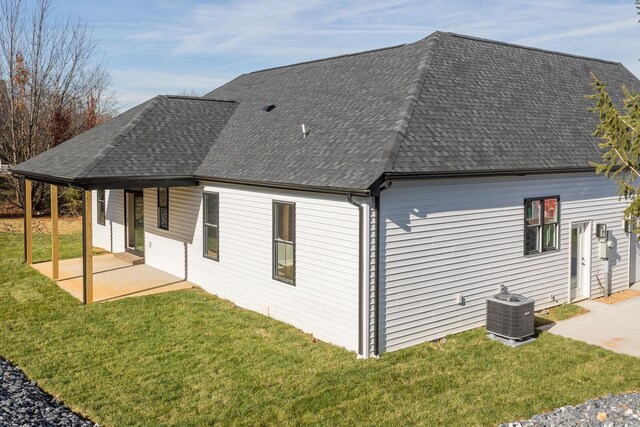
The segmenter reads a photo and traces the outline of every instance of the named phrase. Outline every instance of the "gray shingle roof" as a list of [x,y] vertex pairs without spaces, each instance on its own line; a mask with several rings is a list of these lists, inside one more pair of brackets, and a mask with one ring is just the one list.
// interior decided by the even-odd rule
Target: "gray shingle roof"
[[162,95],[154,98],[119,115],[113,119],[27,161],[12,170],[16,172],[30,171],[68,179],[107,177],[156,176],[192,176],[196,168],[202,161],[236,107],[237,103],[211,100],[197,97],[167,96]]
[[403,141],[391,172],[449,172],[512,169],[556,169],[586,167],[601,157],[597,141],[592,135],[597,124],[597,116],[587,110],[593,102],[585,97],[592,92],[590,85],[592,72],[606,81],[613,97],[621,104],[621,86],[640,90],[640,83],[635,76],[619,63],[556,53],[452,34],[441,37]]
[[123,113],[101,125],[91,129],[71,139],[56,147],[42,153],[12,168],[12,172],[30,172],[64,178],[73,178],[83,176],[91,169],[91,165],[102,158],[105,147],[109,144],[113,143],[126,126],[136,118],[153,101],[150,100]]
[[[261,71],[241,76],[210,93],[205,97],[239,100],[239,106],[215,145],[197,171],[198,175],[236,179],[350,188],[366,188],[381,175],[397,133],[402,127],[402,120],[406,107],[405,98],[411,95],[420,71],[418,67],[432,47],[438,36],[434,35],[419,42],[402,46]],[[277,107],[267,114],[260,109],[264,104],[273,104]],[[311,132],[303,139],[302,124]]]
[[[620,64],[447,33],[437,32],[422,40],[406,45],[270,69],[243,75],[200,98],[158,97],[127,112],[106,123],[16,167],[17,172],[38,171],[62,177],[90,177],[182,175],[218,179],[336,188],[367,189],[383,174],[482,172],[502,170],[563,169],[586,167],[600,155],[593,133],[598,118],[588,112],[591,71],[607,82],[614,99],[621,102],[621,85],[640,91],[640,81]],[[270,113],[261,109],[267,103],[276,105]],[[301,124],[311,132],[303,139]]]

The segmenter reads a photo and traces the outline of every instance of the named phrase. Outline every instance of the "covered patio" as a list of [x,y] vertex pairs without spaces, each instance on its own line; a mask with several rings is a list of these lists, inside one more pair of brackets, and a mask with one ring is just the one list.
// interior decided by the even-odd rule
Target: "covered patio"
[[117,254],[111,254],[94,256],[92,213],[93,209],[92,190],[110,188],[136,188],[181,186],[196,185],[194,179],[170,179],[145,177],[120,181],[107,180],[103,182],[83,184],[82,191],[82,258],[60,260],[59,250],[58,209],[58,185],[72,185],[72,183],[55,181],[49,178],[41,178],[37,180],[50,186],[51,232],[51,261],[40,263],[33,263],[32,196],[32,179],[24,177],[24,262],[56,282],[65,290],[85,304],[101,301],[106,301],[131,296],[137,296],[190,288],[195,285],[180,278],[144,264],[136,264]]
[[[64,282],[58,248],[58,187],[71,187],[82,191],[83,246],[82,269],[82,302],[89,305],[98,298],[100,283],[93,281],[109,277],[94,268],[92,217],[101,218],[104,212],[98,209],[105,203],[97,194],[97,190],[123,190],[135,193],[146,188],[160,188],[198,186],[197,169],[207,157],[212,145],[236,109],[237,102],[220,102],[198,97],[172,96],[158,96],[121,114],[102,126],[98,126],[11,168],[11,174],[24,180],[22,195],[25,209],[24,262],[33,266],[32,205],[32,186],[34,182],[50,185],[52,232],[51,278]],[[131,218],[134,236],[138,233],[135,224],[144,227],[143,218],[137,219],[135,205],[142,200],[134,196],[132,202],[132,216],[128,216],[125,198],[124,227]],[[123,251],[143,252],[135,236],[134,245],[127,244]]]
[[[113,254],[106,254],[93,257],[93,302],[102,302],[126,297],[147,295],[191,288],[196,285],[182,279],[144,264],[133,264]],[[60,260],[57,282],[60,287],[81,301],[83,301],[83,258]],[[34,263],[32,267],[53,280],[53,262]]]

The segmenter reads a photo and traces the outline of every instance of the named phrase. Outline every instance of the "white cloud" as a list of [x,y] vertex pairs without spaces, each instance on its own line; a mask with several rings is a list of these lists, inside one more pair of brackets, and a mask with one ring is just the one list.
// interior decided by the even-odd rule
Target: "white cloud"
[[[637,59],[640,54],[635,42],[640,36],[640,28],[632,0],[485,0],[305,0],[236,0],[217,3],[205,2],[189,6],[186,2],[179,5],[167,0],[154,0],[162,20],[114,23],[111,34],[107,23],[98,27],[98,32],[111,37],[109,49],[120,56],[121,66],[112,71],[116,88],[125,103],[140,102],[158,93],[177,92],[185,90],[208,91],[230,79],[238,73],[272,66],[415,41],[438,29],[561,51],[621,61],[637,74],[640,70]],[[154,56],[163,60],[153,62],[157,70],[148,71],[143,64],[135,63],[136,55]],[[167,69],[181,69],[179,73],[157,72],[158,63],[167,63]],[[131,68],[126,68],[126,57],[133,58]]]
[[366,38],[370,39],[370,45],[386,46],[385,39],[395,36],[410,41],[426,36],[435,29],[449,30],[543,46],[548,43],[571,39],[580,44],[579,38],[606,34],[621,33],[633,26],[636,20],[632,2],[596,2],[589,0],[550,1],[546,0],[444,1],[376,0],[330,1],[308,0],[303,2],[286,0],[240,0],[218,4],[199,4],[163,23],[140,23],[125,39],[146,48],[153,47],[177,56],[200,54],[213,55],[231,52],[237,55],[297,55],[330,54],[339,50],[343,52],[360,48]]
[[[223,53],[272,55],[333,54],[342,53],[351,46],[357,49],[357,43],[352,43],[349,37],[356,35],[414,34],[412,39],[425,37],[434,27],[404,23],[404,16],[397,16],[399,12],[407,10],[411,3],[407,0],[357,1],[353,2],[309,0],[302,2],[282,0],[241,0],[223,4],[199,4],[179,18],[182,23],[171,22],[148,24],[143,23],[125,39],[129,42],[145,45],[152,44],[174,55],[213,54]],[[393,24],[387,17],[399,22]]]

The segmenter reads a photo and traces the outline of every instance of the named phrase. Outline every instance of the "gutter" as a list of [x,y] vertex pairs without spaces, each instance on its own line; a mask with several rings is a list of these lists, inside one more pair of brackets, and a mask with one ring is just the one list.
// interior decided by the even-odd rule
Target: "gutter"
[[584,173],[588,172],[595,173],[595,167],[573,167],[571,168],[558,168],[536,169],[511,169],[475,171],[432,172],[387,172],[383,175],[385,179],[432,179],[447,178],[470,177],[495,176],[514,176],[537,175],[549,174],[570,173]]
[[358,209],[359,220],[358,249],[358,356],[361,357],[364,355],[364,345],[363,328],[364,324],[363,319],[364,312],[363,301],[363,296],[365,293],[364,286],[365,282],[363,278],[364,269],[363,267],[364,255],[363,251],[364,239],[364,222],[363,218],[364,208],[362,204],[354,201],[352,194],[347,194],[347,202],[357,207]]
[[467,177],[496,176],[521,176],[539,174],[578,173],[594,173],[595,167],[577,167],[573,168],[533,169],[516,169],[473,171],[436,172],[387,172],[382,175],[379,180],[367,189],[343,187],[332,187],[265,181],[245,180],[186,175],[132,176],[83,178],[61,177],[38,173],[10,169],[11,174],[42,182],[55,185],[75,187],[85,189],[106,189],[127,188],[133,186],[155,187],[170,186],[197,186],[202,181],[243,185],[280,189],[368,197],[374,192],[383,190],[379,184],[396,179],[429,179]]
[[195,178],[200,181],[256,186],[278,189],[294,190],[334,194],[340,194],[350,196],[359,196],[366,197],[371,196],[371,191],[368,189],[362,189],[343,187],[326,187],[301,184],[283,183],[264,181],[244,180],[220,178],[201,176],[196,176]]
[[49,175],[34,173],[26,173],[18,171],[10,170],[10,173],[14,176],[23,177],[23,178],[50,184],[62,186],[72,186],[72,181],[64,178],[53,177]]
[[74,177],[59,177],[50,175],[31,172],[25,172],[18,170],[10,170],[14,176],[19,176],[41,182],[56,185],[74,187],[88,190],[99,189],[114,189],[120,187],[125,188],[127,184],[136,184],[144,181],[148,182],[154,186],[160,186],[165,183],[173,183],[182,186],[194,186],[199,184],[193,176],[177,175],[142,176],[100,177]]
[[379,344],[379,323],[380,314],[379,306],[380,284],[380,237],[381,233],[380,224],[381,200],[380,196],[381,192],[392,186],[392,179],[385,179],[378,187],[375,197],[375,246],[374,250],[375,254],[374,258],[375,262],[374,298],[374,357],[379,357],[380,353]]
[[372,192],[368,189],[341,187],[329,187],[262,181],[227,179],[202,176],[184,175],[137,176],[74,178],[60,177],[44,174],[14,170],[10,170],[13,175],[49,184],[74,187],[90,190],[97,189],[108,189],[127,188],[133,186],[153,187],[174,186],[198,186],[200,181],[235,184],[270,188],[334,194],[339,194],[368,197]]

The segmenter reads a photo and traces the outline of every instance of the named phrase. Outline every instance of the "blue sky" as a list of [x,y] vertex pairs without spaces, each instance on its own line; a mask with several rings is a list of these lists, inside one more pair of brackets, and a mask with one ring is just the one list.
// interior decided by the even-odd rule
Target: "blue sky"
[[640,77],[640,27],[633,0],[474,0],[362,0],[300,0],[179,1],[159,0],[57,0],[56,14],[79,18],[93,28],[101,53],[101,58],[110,72],[121,109],[126,109],[158,94],[189,92],[202,94],[245,72],[313,59],[416,41],[436,30],[449,31],[559,51],[620,61]]

